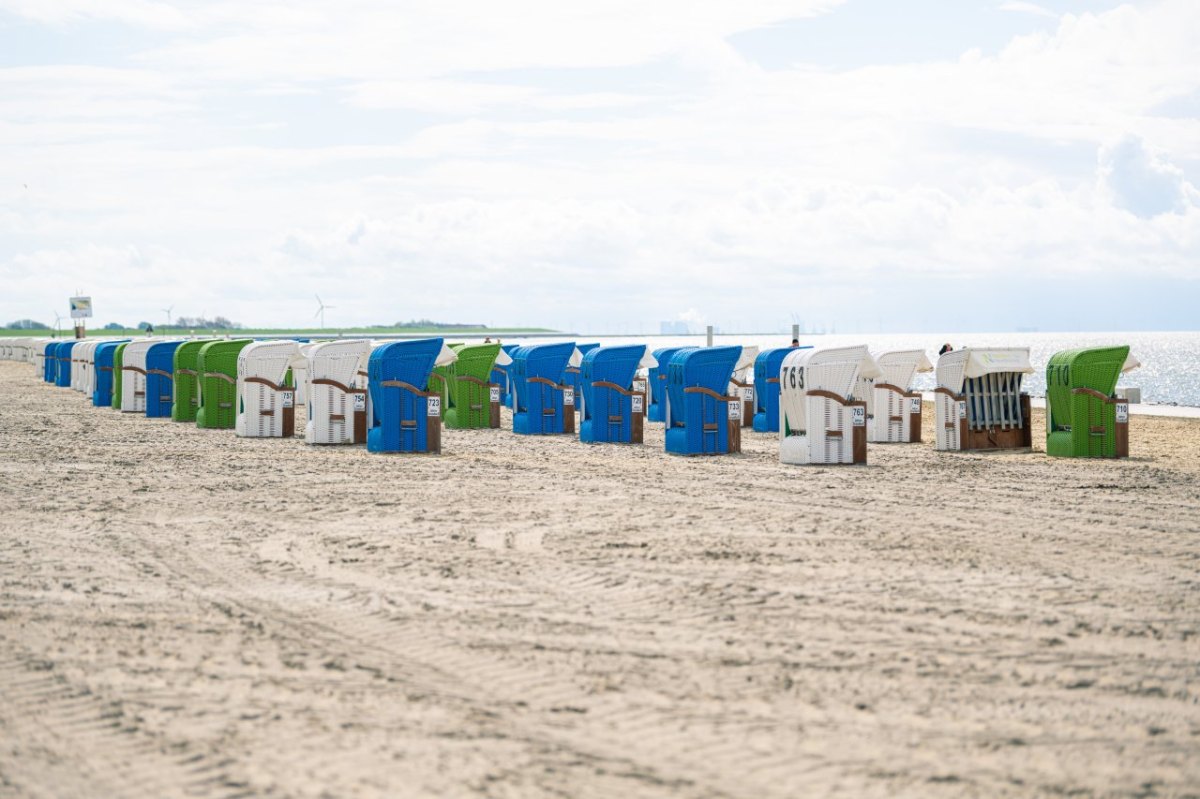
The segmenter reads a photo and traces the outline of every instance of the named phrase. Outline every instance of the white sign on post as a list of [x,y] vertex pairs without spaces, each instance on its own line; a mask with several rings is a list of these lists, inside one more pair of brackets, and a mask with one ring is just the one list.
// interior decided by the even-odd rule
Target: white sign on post
[[854,427],[861,427],[865,426],[866,415],[866,411],[865,407],[859,406],[854,406],[852,409],[852,423]]
[[641,395],[635,394],[632,398],[632,413],[639,414],[644,412],[644,399]]
[[574,390],[571,386],[564,389],[563,398],[563,402],[564,406],[574,406],[575,402]]
[[1129,407],[1127,403],[1119,403],[1115,405],[1115,419],[1116,423],[1128,423],[1129,413]]
[[910,399],[910,409],[909,413],[912,415],[916,415],[922,413],[922,399],[914,397]]
[[352,395],[353,397],[353,411],[365,411],[366,407],[366,397],[365,393],[356,393]]
[[490,386],[490,403],[498,403],[501,397],[500,390],[499,386]]
[[967,415],[966,401],[960,401],[957,403],[958,407],[958,417],[961,419],[965,419]]
[[294,406],[294,391],[287,391],[281,392],[281,400],[283,408],[290,408]]
[[642,393],[646,393],[647,387],[646,380],[642,379],[637,379],[633,381],[632,388],[634,392]]
[[92,307],[92,301],[90,297],[84,297],[71,297],[69,301],[70,303],[70,316],[74,319],[90,318],[93,316]]
[[742,417],[742,406],[740,402],[735,401],[727,403],[728,407],[728,418],[732,421],[740,421]]
[[744,387],[740,391],[744,402],[754,403],[754,386]]
[[437,417],[441,415],[441,396],[431,396],[427,398],[427,417]]

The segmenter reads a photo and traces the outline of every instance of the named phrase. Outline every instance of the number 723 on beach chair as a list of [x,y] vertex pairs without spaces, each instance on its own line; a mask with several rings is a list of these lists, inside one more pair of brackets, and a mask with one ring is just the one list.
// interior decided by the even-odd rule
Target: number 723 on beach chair
[[370,414],[367,445],[369,451],[391,453],[437,453],[441,451],[441,393],[428,390],[434,367],[453,363],[457,357],[441,337],[417,340],[392,342],[378,347],[369,356],[368,366],[370,401]]

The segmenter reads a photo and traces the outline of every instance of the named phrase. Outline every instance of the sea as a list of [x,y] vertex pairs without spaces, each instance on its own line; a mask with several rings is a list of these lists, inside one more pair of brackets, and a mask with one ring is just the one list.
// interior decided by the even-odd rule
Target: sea
[[[1045,365],[1054,353],[1066,349],[1127,344],[1142,366],[1120,377],[1118,385],[1141,388],[1143,405],[1200,407],[1200,332],[1061,333],[1039,332],[1011,332],[1004,333],[874,334],[842,334],[800,335],[801,344],[826,347],[866,344],[874,354],[893,350],[924,349],[935,364],[938,351],[945,342],[955,347],[1029,347],[1035,372],[1025,377],[1023,388],[1033,397],[1045,396]],[[705,345],[705,334],[685,336],[574,336],[578,342],[597,342],[603,345],[646,343],[652,350],[664,347]],[[714,345],[756,346],[762,349],[790,346],[791,335],[787,333],[776,335],[714,335]],[[917,376],[914,389],[929,392],[936,387],[933,372]],[[535,341],[562,340],[570,337],[564,335],[554,339],[540,338]],[[523,340],[504,338],[505,343],[517,343]]]

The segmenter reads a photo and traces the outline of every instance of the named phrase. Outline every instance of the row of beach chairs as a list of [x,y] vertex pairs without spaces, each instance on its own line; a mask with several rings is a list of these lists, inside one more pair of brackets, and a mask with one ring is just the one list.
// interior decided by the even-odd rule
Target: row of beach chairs
[[[873,355],[866,346],[810,348],[677,347],[649,351],[644,345],[600,346],[569,342],[520,346],[493,344],[447,344],[440,338],[390,342],[223,339],[78,340],[15,338],[0,340],[0,358],[34,363],[45,382],[82,392],[95,406],[233,431],[240,437],[292,437],[296,432],[295,408],[305,407],[304,438],[311,444],[363,444],[373,452],[441,452],[441,428],[500,428],[502,404],[512,409],[512,431],[521,435],[576,435],[586,443],[642,443],[644,421],[664,423],[666,452],[685,456],[740,452],[742,428],[779,435],[781,461],[799,464],[865,464],[868,444],[921,442],[922,396],[912,388],[917,374],[935,369],[922,350],[894,351]],[[1033,370],[1027,348],[968,348],[943,354],[937,363],[934,408],[935,448],[944,451],[1027,448],[1031,445],[1030,404],[1021,379]],[[1126,346],[1058,352],[1047,366],[1047,453],[1060,456],[1117,457],[1128,455],[1128,404],[1114,395],[1118,375],[1138,365]]]

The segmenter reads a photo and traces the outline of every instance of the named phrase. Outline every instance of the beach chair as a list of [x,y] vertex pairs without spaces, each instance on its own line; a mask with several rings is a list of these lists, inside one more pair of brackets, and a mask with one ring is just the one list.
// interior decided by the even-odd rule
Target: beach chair
[[121,382],[121,404],[119,409],[123,412],[144,414],[146,410],[146,354],[153,345],[160,342],[153,339],[137,339],[126,344],[122,357]]
[[683,455],[716,455],[740,452],[741,398],[726,395],[734,368],[740,360],[743,348],[735,346],[683,348],[673,354],[667,368],[665,401],[665,449],[667,453]]
[[171,412],[171,419],[178,422],[195,422],[199,404],[199,383],[197,369],[199,352],[212,339],[198,339],[183,342],[175,350],[173,356],[173,400]]
[[172,415],[174,396],[174,357],[176,351],[185,341],[157,341],[149,347],[145,355],[145,415],[149,418],[166,418]]
[[947,451],[1031,448],[1031,420],[1029,396],[1021,391],[1023,375],[1033,372],[1027,348],[966,348],[946,353],[939,358],[936,369],[935,410],[936,450]]
[[507,357],[502,365],[499,358],[489,378],[490,382],[500,387],[500,401],[502,406],[511,408],[512,400],[512,382],[510,378],[509,369],[512,361],[511,357],[513,352],[518,348],[516,344],[501,345],[501,350]]
[[495,365],[508,366],[513,361],[501,348],[499,344],[462,345],[455,349],[457,360],[449,365],[435,369],[444,387],[443,421],[447,428],[464,429],[499,428],[501,393],[499,385],[489,382]]
[[758,346],[742,347],[742,354],[734,369],[728,389],[728,395],[738,397],[742,400],[741,419],[741,427],[752,427],[755,410],[755,395],[756,391],[754,383],[750,382],[759,350]]
[[564,369],[561,384],[571,387],[573,396],[576,400],[573,407],[576,412],[581,411],[581,375],[582,357],[587,353],[599,347],[599,343],[591,343],[577,344],[576,348],[579,354],[579,363],[569,363]]
[[441,337],[417,340],[391,342],[378,347],[371,352],[368,363],[370,403],[370,415],[366,446],[370,452],[436,453],[441,452],[441,396],[426,390],[434,367],[451,363],[456,357]]
[[113,357],[112,384],[112,400],[111,407],[116,410],[120,410],[122,406],[122,393],[123,383],[122,374],[123,358],[125,350],[129,342],[122,342],[114,351]]
[[292,377],[295,388],[295,404],[308,406],[308,372],[309,356],[315,347],[323,342],[312,342],[307,340],[295,339],[298,343],[300,357],[292,363]]
[[365,339],[335,341],[316,344],[306,354],[308,379],[306,411],[308,416],[305,432],[305,442],[312,444],[361,444],[366,442],[367,430],[367,383],[365,370],[360,374],[371,351],[371,342]]
[[618,443],[643,443],[643,418],[646,400],[645,395],[633,389],[634,376],[648,354],[645,345],[596,347],[584,354],[580,370],[581,421],[579,430],[580,440],[589,443],[609,442]]
[[44,382],[49,383],[54,383],[57,372],[57,350],[60,342],[55,340],[47,341],[42,349],[39,366],[41,375]]
[[575,419],[573,409],[575,403],[574,388],[560,383],[571,360],[581,364],[582,359],[573,342],[519,346],[512,354],[513,363],[509,367],[514,389],[512,396],[513,432],[524,435],[549,435],[575,432]]
[[299,344],[293,340],[276,340],[252,342],[239,351],[236,363],[236,399],[235,434],[240,437],[293,437],[295,429],[295,389],[291,366],[301,358]]
[[112,407],[112,395],[114,387],[114,356],[117,349],[128,341],[126,340],[100,342],[96,347],[93,358],[94,372],[92,403],[94,407]]
[[867,460],[866,402],[855,398],[854,394],[860,375],[879,377],[879,371],[867,347],[857,346],[795,350],[784,359],[780,373],[780,461],[789,464],[865,464]]
[[666,418],[667,392],[667,373],[670,360],[683,347],[671,347],[654,350],[652,354],[657,365],[649,368],[647,372],[647,379],[648,405],[646,416],[649,421],[660,422],[665,422]]
[[1129,346],[1111,347],[1060,351],[1051,357],[1046,369],[1047,455],[1063,457],[1117,458],[1128,457],[1128,431],[1129,413],[1128,402],[1115,396],[1116,384],[1121,374],[1141,365],[1131,355]]
[[875,443],[916,443],[921,441],[922,395],[912,390],[912,384],[916,374],[933,371],[933,367],[923,350],[885,351],[874,358],[881,373],[878,377],[870,377],[860,373],[859,384],[855,392],[856,398],[867,402],[867,427],[868,441]]
[[782,364],[786,356],[798,349],[812,349],[808,346],[801,348],[773,348],[760,352],[754,361],[754,411],[752,425],[755,432],[768,433],[778,433],[780,413],[779,406],[780,390],[779,375]]
[[87,361],[88,351],[93,347],[95,342],[84,339],[78,341],[73,349],[70,366],[71,372],[69,387],[73,390],[81,393],[84,391],[87,380]]
[[231,429],[235,427],[237,412],[237,374],[238,354],[253,341],[249,339],[211,341],[204,344],[198,352],[196,361],[198,407],[195,418],[198,427],[208,429]]
[[56,354],[56,369],[54,379],[54,384],[59,387],[70,387],[72,359],[72,354],[77,342],[72,340],[58,343]]

